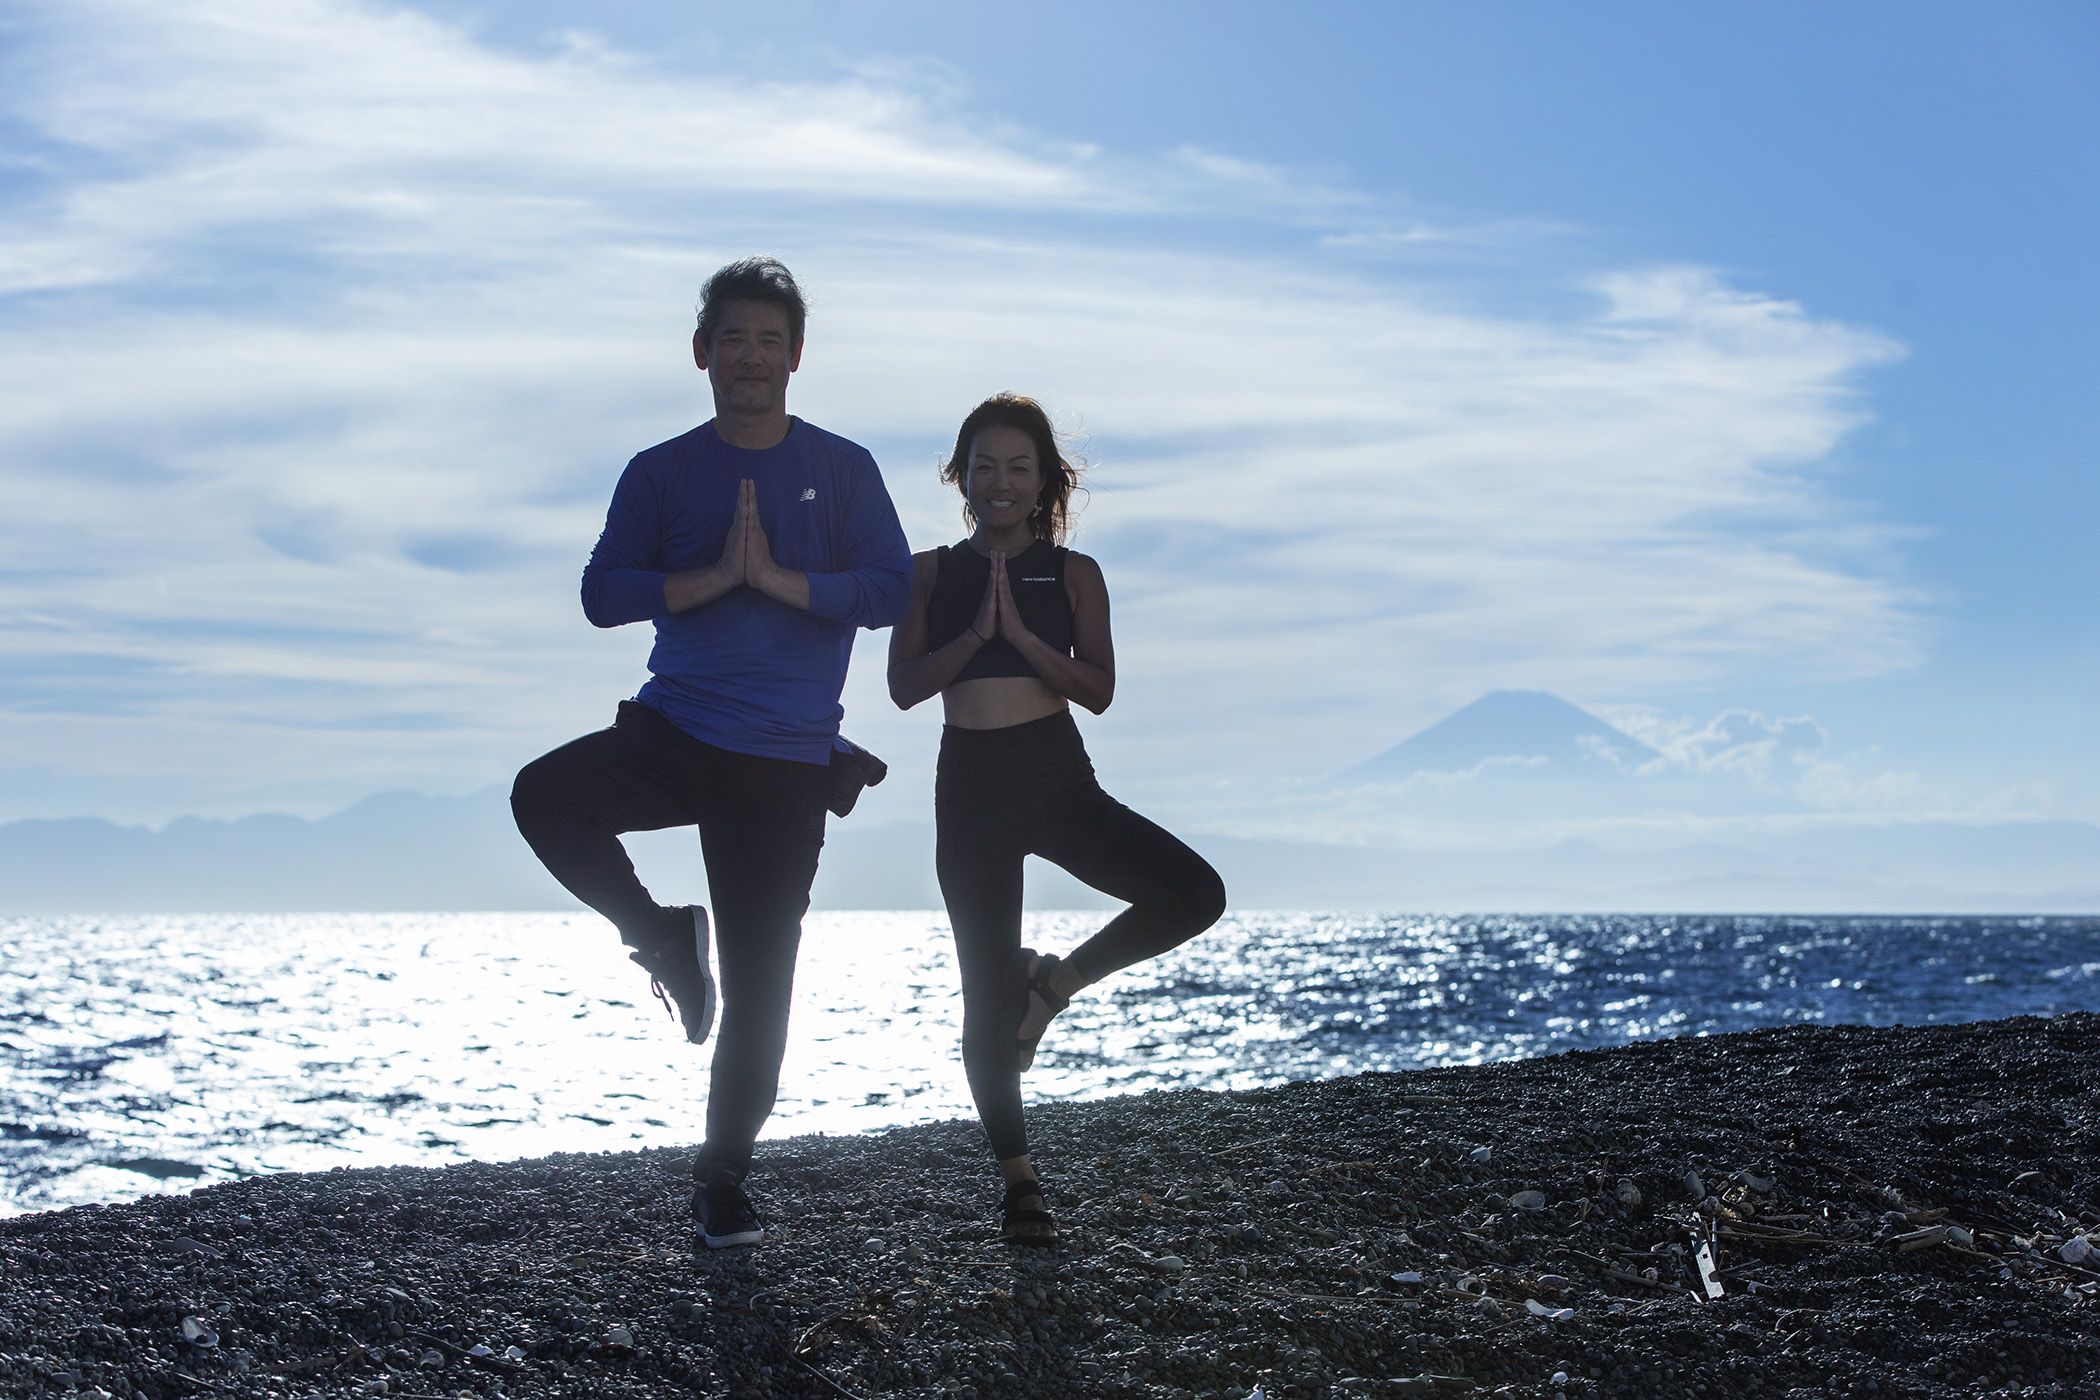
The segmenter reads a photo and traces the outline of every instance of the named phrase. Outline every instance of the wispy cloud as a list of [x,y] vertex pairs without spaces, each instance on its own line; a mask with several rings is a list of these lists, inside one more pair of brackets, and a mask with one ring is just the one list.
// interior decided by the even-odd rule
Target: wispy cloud
[[[0,467],[8,478],[0,579],[0,771],[189,772],[204,793],[235,768],[279,774],[287,793],[475,787],[588,722],[637,682],[645,638],[591,633],[575,614],[574,581],[620,461],[707,413],[684,347],[693,290],[717,262],[758,247],[786,255],[817,300],[796,410],[876,446],[916,542],[950,537],[956,512],[929,469],[964,408],[994,388],[1036,392],[1086,435],[1099,468],[1079,541],[1108,565],[1128,681],[1098,742],[1136,782],[1164,791],[1189,774],[1271,778],[1359,761],[1413,721],[1500,684],[1609,695],[1770,672],[1857,677],[1906,666],[1926,642],[1920,600],[1891,565],[1893,531],[1830,492],[1823,464],[1866,413],[1861,376],[1899,353],[1888,339],[1692,267],[1595,270],[1546,251],[1493,275],[1563,292],[1529,315],[1361,247],[1350,230],[1410,227],[1368,195],[1222,153],[1102,151],[976,119],[950,80],[904,68],[788,85],[689,78],[591,41],[506,53],[414,12],[319,0],[185,9],[110,1],[21,10],[0,78],[0,114],[33,137],[34,167],[3,174],[11,210],[0,230]],[[915,753],[929,721],[877,708],[879,649],[863,645],[854,728]],[[1508,253],[1487,223],[1436,236]]]

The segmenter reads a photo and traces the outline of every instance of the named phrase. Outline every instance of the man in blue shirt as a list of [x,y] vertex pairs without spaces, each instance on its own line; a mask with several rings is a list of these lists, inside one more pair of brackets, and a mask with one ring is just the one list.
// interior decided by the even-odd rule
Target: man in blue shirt
[[711,1068],[706,1137],[695,1164],[694,1216],[711,1247],[758,1242],[764,1229],[742,1188],[754,1141],[775,1101],[801,926],[823,839],[843,686],[856,627],[889,627],[903,614],[912,572],[907,542],[876,466],[866,449],[788,415],[784,398],[803,346],[806,307],[791,273],[774,259],[748,259],[723,268],[708,282],[692,347],[714,395],[714,419],[634,457],[622,474],[581,584],[585,615],[601,628],[648,620],[656,631],[648,681],[606,729],[571,742],[524,767],[511,794],[518,827],[542,862],[575,896],[610,920],[694,1044],[706,1039],[716,1011],[706,909],[659,906],[641,884],[618,837],[625,832],[697,825],[714,910],[723,1020]]

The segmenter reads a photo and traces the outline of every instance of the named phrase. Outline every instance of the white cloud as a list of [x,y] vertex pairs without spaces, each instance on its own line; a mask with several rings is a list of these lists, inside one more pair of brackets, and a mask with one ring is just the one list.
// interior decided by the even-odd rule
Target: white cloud
[[[1078,542],[1110,567],[1125,686],[1095,744],[1142,784],[1334,770],[1389,744],[1399,715],[1427,718],[1498,684],[1617,694],[1765,672],[1866,676],[1908,665],[1926,641],[1919,599],[1892,569],[1894,532],[1830,496],[1820,468],[1863,415],[1859,376],[1898,353],[1886,339],[1690,268],[1591,270],[1545,262],[1507,275],[1589,288],[1586,313],[1468,309],[1461,291],[1349,253],[1349,230],[1304,227],[1326,211],[1364,228],[1366,198],[1216,152],[1106,153],[978,120],[948,83],[904,68],[788,87],[666,72],[594,41],[521,57],[413,13],[307,0],[190,9],[120,2],[31,7],[0,82],[0,103],[47,142],[50,179],[0,227],[0,287],[17,291],[0,342],[0,468],[9,480],[0,577],[0,709],[72,718],[0,725],[0,772],[40,764],[212,775],[244,761],[345,790],[473,787],[589,722],[636,682],[646,637],[594,634],[576,616],[573,585],[619,462],[707,413],[683,346],[693,290],[717,262],[758,247],[786,255],[816,300],[796,410],[878,446],[911,534],[925,545],[959,528],[930,468],[967,405],[1000,387],[1035,392],[1088,434],[1099,466]],[[930,721],[863,709],[854,726],[909,750]],[[1784,755],[1791,740],[1751,732],[1699,752]],[[882,652],[864,640],[855,697]]]
[[1657,765],[1708,773],[1731,774],[1761,781],[1800,782],[1812,765],[1824,764],[1829,738],[1824,728],[1812,716],[1769,717],[1753,709],[1729,708],[1702,724],[1636,706],[1601,706],[1596,713],[1658,752]]

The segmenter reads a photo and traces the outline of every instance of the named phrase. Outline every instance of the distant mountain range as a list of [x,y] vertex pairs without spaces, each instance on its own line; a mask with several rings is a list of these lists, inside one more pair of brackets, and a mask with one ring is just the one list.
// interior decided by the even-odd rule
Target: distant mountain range
[[[1237,908],[1534,912],[2100,912],[2100,826],[2077,822],[1853,824],[1827,822],[1782,833],[1634,851],[1578,839],[1529,845],[1480,841],[1467,850],[1398,849],[1183,833],[1221,869]],[[503,790],[456,798],[380,794],[317,822],[277,814],[224,822],[184,817],[157,831],[90,818],[0,824],[0,913],[528,910],[573,908],[573,900],[540,868],[514,830]],[[1697,802],[1707,811],[1749,798],[1666,773],[1656,751],[1561,699],[1538,692],[1494,692],[1342,776],[1335,789],[1355,801],[1366,792],[1484,821],[1547,810],[1612,813]],[[939,908],[930,822],[833,822],[812,901],[817,908]],[[666,901],[704,897],[694,835],[676,831],[629,838],[644,880]],[[1109,902],[1052,867],[1031,866],[1029,903],[1036,908],[1099,908]]]

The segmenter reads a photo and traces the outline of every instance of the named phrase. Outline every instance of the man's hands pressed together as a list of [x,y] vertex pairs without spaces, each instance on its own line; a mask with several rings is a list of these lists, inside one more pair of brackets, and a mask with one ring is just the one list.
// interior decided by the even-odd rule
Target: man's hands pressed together
[[740,480],[736,510],[720,558],[712,567],[666,575],[664,589],[668,610],[677,613],[710,603],[739,587],[748,586],[784,604],[806,612],[810,603],[808,574],[783,567],[773,559],[768,538],[760,518],[754,480],[747,478]]
[[758,509],[755,482],[747,477],[740,484],[737,512],[730,531],[730,543],[725,546],[724,564],[734,555],[741,573],[739,581],[778,601],[801,610],[809,608],[809,587],[806,572],[783,568],[774,561]]

